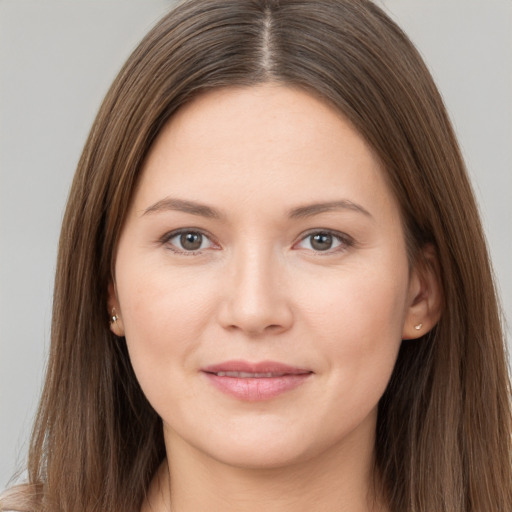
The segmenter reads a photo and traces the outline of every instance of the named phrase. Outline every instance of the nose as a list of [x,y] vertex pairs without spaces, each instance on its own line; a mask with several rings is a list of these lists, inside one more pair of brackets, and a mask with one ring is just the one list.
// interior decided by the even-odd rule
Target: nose
[[252,337],[258,337],[268,334],[277,334],[287,331],[293,325],[293,311],[291,305],[291,298],[288,294],[282,266],[276,257],[271,254],[260,251],[245,251],[237,256],[224,283],[224,296],[219,309],[219,322],[225,329],[242,332],[246,335]]

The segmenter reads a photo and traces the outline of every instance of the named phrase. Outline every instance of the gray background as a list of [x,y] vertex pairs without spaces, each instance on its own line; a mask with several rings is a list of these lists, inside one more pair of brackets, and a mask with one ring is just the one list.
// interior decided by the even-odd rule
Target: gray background
[[[38,400],[49,341],[52,284],[60,223],[67,193],[80,152],[100,102],[114,76],[139,39],[171,4],[172,0],[45,0],[0,0],[0,489],[5,486],[15,469],[22,466],[33,416]],[[431,69],[445,99],[461,143],[480,205],[506,314],[512,322],[512,171],[512,0],[380,0],[381,5],[396,19],[416,43]]]

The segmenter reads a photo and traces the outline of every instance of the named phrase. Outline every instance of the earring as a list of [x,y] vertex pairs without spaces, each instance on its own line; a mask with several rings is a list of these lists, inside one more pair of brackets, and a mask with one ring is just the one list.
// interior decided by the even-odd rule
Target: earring
[[420,323],[418,324],[414,327],[416,330],[420,330],[422,327],[423,325],[424,324]]
[[112,308],[110,324],[113,325],[111,324],[117,323],[119,317],[118,316],[116,313],[115,308]]

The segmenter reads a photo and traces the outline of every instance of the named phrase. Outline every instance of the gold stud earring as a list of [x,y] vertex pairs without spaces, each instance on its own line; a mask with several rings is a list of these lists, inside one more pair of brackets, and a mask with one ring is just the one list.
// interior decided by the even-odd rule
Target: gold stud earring
[[423,325],[424,324],[420,323],[418,324],[414,327],[416,330],[420,330],[422,327]]

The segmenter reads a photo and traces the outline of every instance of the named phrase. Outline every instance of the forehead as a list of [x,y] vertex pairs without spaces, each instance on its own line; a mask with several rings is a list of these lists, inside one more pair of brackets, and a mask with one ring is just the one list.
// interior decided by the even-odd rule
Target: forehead
[[219,89],[202,94],[178,111],[162,130],[150,151],[143,168],[141,180],[135,197],[136,209],[143,209],[159,196],[176,195],[203,202],[237,206],[245,210],[250,207],[261,210],[266,205],[293,207],[298,203],[322,200],[336,200],[348,195],[347,199],[368,203],[381,203],[383,207],[394,206],[394,200],[387,184],[381,164],[365,140],[338,111],[323,101],[301,90],[282,85],[266,84],[254,87]]
[[324,151],[329,143],[337,144],[344,138],[344,152],[367,153],[370,158],[377,160],[364,139],[336,109],[320,99],[302,90],[279,84],[264,84],[251,87],[228,87],[202,93],[192,101],[180,109],[165,126],[152,149],[152,154],[165,144],[176,144],[175,149],[199,149],[228,153],[232,156],[237,155],[240,159],[248,149],[261,150],[263,156],[273,151],[279,153],[280,147],[284,153],[293,148],[298,155],[315,155],[315,147],[320,152]]

